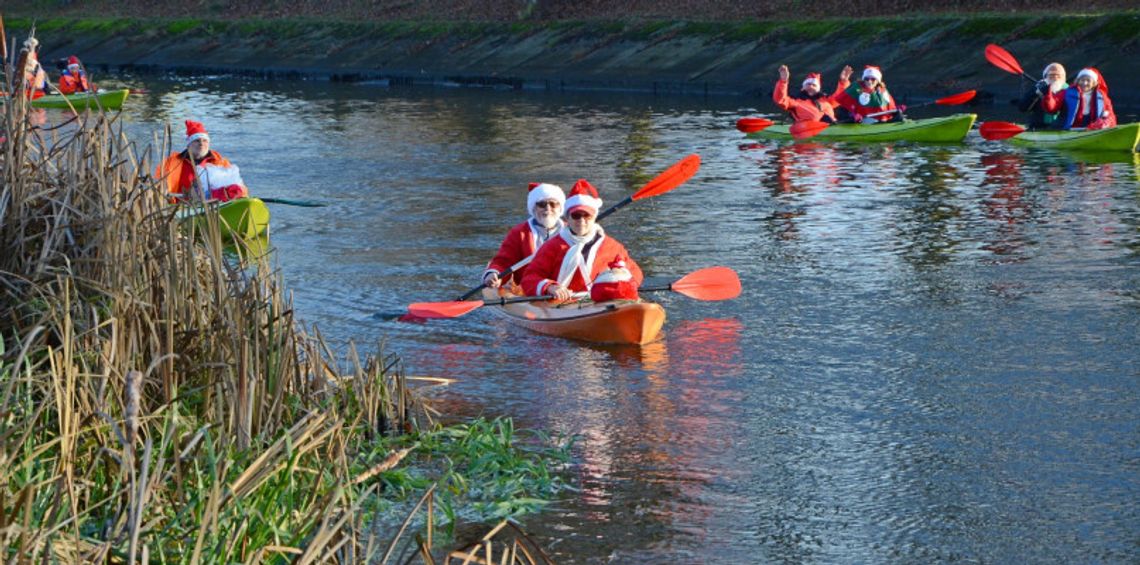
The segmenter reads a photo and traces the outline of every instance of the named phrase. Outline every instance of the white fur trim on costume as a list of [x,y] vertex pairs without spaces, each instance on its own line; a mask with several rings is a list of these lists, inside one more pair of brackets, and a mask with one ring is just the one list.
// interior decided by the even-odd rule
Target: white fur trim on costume
[[553,199],[564,205],[566,201],[566,197],[562,188],[556,185],[545,183],[541,183],[528,192],[527,203],[527,211],[529,215],[533,215],[533,210],[536,204],[541,201]]
[[596,198],[586,194],[577,194],[567,199],[564,205],[564,209],[568,212],[575,207],[582,206],[592,208],[596,214],[602,206],[603,202],[600,198]]
[[1098,74],[1094,71],[1086,68],[1081,70],[1075,77],[1074,82],[1078,82],[1080,78],[1085,77],[1089,77],[1092,81],[1094,85],[1098,85],[1100,81]]
[[[605,233],[601,226],[595,225],[593,231],[589,236],[581,237],[574,236],[568,227],[564,227],[559,234],[570,246],[563,258],[560,268],[557,281],[559,285],[568,288],[576,272],[580,273],[588,288],[593,284],[591,275],[594,262],[605,238]],[[587,257],[583,257],[582,248],[589,242],[593,242]]]
[[882,75],[881,71],[875,68],[865,68],[862,74],[862,79],[873,78],[877,80],[882,80]]
[[221,188],[235,184],[245,186],[240,174],[239,168],[235,165],[231,165],[228,167],[223,167],[213,164],[205,164],[196,167],[201,186],[207,190],[212,190]]
[[808,78],[803,81],[801,85],[801,89],[803,89],[810,85],[814,85],[818,87],[821,86],[818,80],[814,78]]
[[187,137],[186,144],[188,145],[199,138],[203,138],[209,140],[209,133],[201,132],[197,133],[191,135]]

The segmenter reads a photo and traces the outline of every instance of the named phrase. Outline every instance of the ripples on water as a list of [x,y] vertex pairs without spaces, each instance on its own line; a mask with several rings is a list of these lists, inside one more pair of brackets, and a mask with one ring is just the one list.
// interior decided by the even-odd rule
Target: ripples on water
[[[722,562],[1137,561],[1139,461],[1137,376],[1140,225],[1140,161],[1133,155],[1102,157],[1024,150],[971,137],[961,146],[746,143],[731,126],[739,116],[757,113],[737,99],[683,99],[518,92],[393,89],[349,85],[237,81],[214,77],[148,84],[153,94],[127,105],[130,131],[144,139],[163,124],[189,118],[205,120],[217,148],[238,163],[255,194],[328,201],[325,209],[273,207],[272,241],[300,314],[338,342],[384,343],[404,358],[409,372],[459,379],[436,400],[446,414],[512,415],[522,425],[578,435],[578,495],[524,522],[562,562]],[[696,152],[704,158],[700,173],[681,189],[628,207],[605,223],[653,278],[662,282],[702,267],[723,263],[740,271],[745,293],[732,303],[703,303],[676,296],[656,296],[670,313],[663,340],[640,348],[590,346],[529,334],[480,311],[459,319],[420,325],[390,322],[411,301],[449,299],[472,285],[508,227],[523,219],[526,183],[592,181],[608,203],[619,201],[683,155]]]

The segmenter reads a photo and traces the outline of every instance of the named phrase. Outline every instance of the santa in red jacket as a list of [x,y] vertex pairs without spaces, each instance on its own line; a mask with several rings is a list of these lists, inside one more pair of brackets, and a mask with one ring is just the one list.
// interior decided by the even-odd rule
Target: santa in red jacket
[[[487,287],[496,288],[501,285],[500,274],[525,259],[531,257],[542,244],[555,235],[564,225],[561,218],[566,197],[562,188],[556,185],[544,183],[531,183],[528,188],[527,207],[529,218],[511,229],[502,242],[498,252],[488,264],[483,274],[483,282]],[[515,285],[521,284],[526,269],[525,265],[512,271],[509,281]]]
[[642,271],[620,242],[606,235],[602,227],[596,224],[597,214],[603,203],[594,187],[583,179],[575,184],[565,205],[567,210],[566,224],[557,235],[540,247],[523,278],[522,286],[526,294],[534,296],[549,295],[560,301],[569,300],[575,292],[587,292],[599,274],[607,269],[607,263],[615,257],[625,258],[626,267],[636,286],[640,286],[643,279]]

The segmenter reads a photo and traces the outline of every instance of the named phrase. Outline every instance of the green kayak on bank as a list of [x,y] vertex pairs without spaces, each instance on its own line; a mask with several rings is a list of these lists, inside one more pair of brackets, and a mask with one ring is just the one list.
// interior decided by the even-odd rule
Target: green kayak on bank
[[43,96],[29,102],[30,106],[38,108],[69,109],[73,107],[77,109],[90,108],[101,108],[109,110],[119,110],[129,95],[130,89],[121,89],[123,90],[105,91],[94,94],[90,93],[80,93],[69,95],[56,94]]
[[1072,149],[1090,151],[1135,151],[1140,139],[1140,122],[1136,122],[1098,130],[1048,130],[1026,131],[1008,139],[1010,143],[1021,146],[1039,147],[1055,149]]
[[210,220],[208,208],[213,208],[217,210],[218,225],[222,236],[232,239],[247,239],[254,238],[265,232],[268,226],[270,214],[268,209],[264,202],[257,198],[241,198],[220,204],[209,203],[206,207],[188,207],[177,212],[176,217],[183,222],[193,222],[197,231],[203,231],[207,229]]
[[[866,125],[860,124],[837,124],[831,125],[816,135],[802,141],[820,140],[835,141],[878,142],[910,141],[919,142],[952,143],[961,142],[970,130],[976,118],[976,114],[956,114],[951,116]],[[752,138],[785,139],[793,139],[789,131],[790,124],[777,124],[747,135]]]

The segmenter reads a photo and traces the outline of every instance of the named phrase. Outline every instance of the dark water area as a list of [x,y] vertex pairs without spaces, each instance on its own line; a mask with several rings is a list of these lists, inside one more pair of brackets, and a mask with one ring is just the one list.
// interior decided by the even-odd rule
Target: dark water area
[[[1078,155],[1019,148],[971,136],[955,145],[746,142],[731,125],[742,115],[775,115],[768,100],[404,88],[200,77],[144,80],[150,94],[129,101],[123,113],[130,132],[143,141],[165,124],[189,118],[206,122],[215,148],[237,163],[255,195],[327,201],[327,208],[272,207],[271,241],[300,318],[313,323],[338,347],[383,348],[401,355],[409,374],[456,379],[431,393],[438,409],[452,417],[511,415],[518,426],[578,436],[572,473],[580,491],[521,521],[560,563],[940,562],[1136,562],[1140,555],[1140,159],[1135,154]],[[662,339],[642,347],[593,346],[527,333],[482,310],[454,320],[406,325],[389,319],[412,302],[451,299],[474,284],[508,228],[524,218],[526,183],[539,180],[569,187],[579,177],[592,181],[608,204],[618,201],[690,152],[702,155],[702,170],[680,189],[624,208],[603,223],[657,283],[706,266],[725,265],[738,270],[745,289],[737,300],[711,303],[658,293],[669,314]],[[1014,119],[996,106],[972,109],[986,118]],[[911,117],[942,115],[952,110],[928,107]]]

